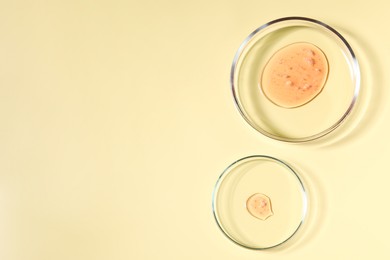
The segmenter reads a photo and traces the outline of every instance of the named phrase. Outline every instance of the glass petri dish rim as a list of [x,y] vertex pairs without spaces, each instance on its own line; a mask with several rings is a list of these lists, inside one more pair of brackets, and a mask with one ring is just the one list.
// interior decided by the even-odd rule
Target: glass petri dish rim
[[[346,39],[334,28],[318,20],[312,18],[297,16],[291,16],[287,17],[284,17],[273,20],[255,29],[240,45],[234,57],[231,68],[230,79],[231,90],[232,92],[235,105],[241,115],[249,125],[257,131],[266,136],[275,140],[293,143],[300,143],[312,141],[320,138],[330,133],[342,124],[351,112],[355,105],[360,92],[360,86],[361,82],[360,77],[360,67],[356,56],[352,48]],[[316,134],[304,137],[296,138],[290,138],[272,134],[261,128],[255,126],[245,114],[236,93],[237,87],[235,84],[235,76],[238,62],[244,50],[252,39],[259,33],[273,25],[285,22],[291,22],[289,21],[305,22],[310,24],[311,23],[319,26],[325,30],[330,32],[339,39],[340,39],[350,54],[352,61],[351,65],[355,81],[353,95],[352,99],[347,109],[341,117],[334,123],[326,129]]]
[[[304,185],[301,179],[297,173],[293,168],[283,161],[277,158],[267,155],[250,155],[237,160],[230,164],[222,173],[217,180],[213,190],[212,197],[212,210],[214,218],[219,228],[226,237],[236,244],[245,248],[253,250],[266,250],[275,248],[285,244],[296,234],[304,222],[307,215],[308,209],[308,199],[306,190]],[[216,198],[220,184],[232,168],[236,165],[248,159],[264,159],[273,161],[287,168],[297,179],[299,183],[302,190],[303,200],[303,207],[302,216],[300,221],[297,227],[293,233],[288,237],[284,240],[277,244],[267,247],[253,247],[240,243],[232,238],[224,229],[222,225],[219,221],[216,210]]]

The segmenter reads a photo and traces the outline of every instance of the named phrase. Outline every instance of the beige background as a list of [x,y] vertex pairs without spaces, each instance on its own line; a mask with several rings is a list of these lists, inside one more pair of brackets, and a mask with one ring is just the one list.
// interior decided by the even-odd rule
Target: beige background
[[[390,68],[390,30],[387,24],[389,5],[384,1],[224,1],[88,1],[0,0],[0,260],[160,259],[388,259],[390,255],[387,244],[390,231],[389,189],[390,117],[388,79],[385,75]],[[333,135],[318,142],[300,145],[293,145],[274,141],[259,134],[245,123],[234,106],[229,86],[230,65],[236,50],[245,37],[257,27],[273,19],[293,15],[307,16],[324,21],[342,32],[355,49],[362,66],[363,88],[358,108],[345,126]],[[308,186],[311,199],[309,218],[297,241],[285,248],[264,252],[247,250],[236,245],[223,236],[214,221],[211,209],[212,189],[222,170],[233,161],[250,154],[268,154],[287,161],[300,171]]]

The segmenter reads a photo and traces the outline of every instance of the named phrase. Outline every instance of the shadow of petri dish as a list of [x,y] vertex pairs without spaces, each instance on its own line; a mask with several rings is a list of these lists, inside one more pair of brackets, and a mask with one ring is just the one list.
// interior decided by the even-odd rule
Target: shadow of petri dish
[[[381,62],[377,53],[376,54],[373,47],[363,36],[344,28],[338,27],[343,34],[347,36],[353,44],[361,67],[361,92],[357,100],[355,110],[350,119],[337,130],[337,137],[333,138],[324,138],[318,143],[324,146],[328,146],[343,145],[362,137],[362,133],[366,133],[369,129],[373,127],[379,118],[385,104],[386,91],[388,91],[384,83],[383,66],[380,66]],[[375,106],[371,105],[373,102]]]
[[[240,113],[247,123],[259,132],[271,138],[288,142],[303,142],[317,139],[331,132],[341,124],[351,112],[360,90],[360,70],[354,52],[346,40],[337,31],[321,22],[312,19],[300,17],[287,17],[270,22],[260,27],[247,37],[237,52],[232,65],[231,76],[231,86],[235,103]],[[327,81],[321,93],[308,103],[297,108],[282,108],[270,101],[264,94],[260,85],[262,72],[267,63],[275,52],[288,45],[296,42],[305,42],[313,44],[322,50],[327,57],[329,64],[329,73]]]
[[[326,196],[326,192],[318,175],[313,174],[314,172],[307,164],[303,165],[301,163],[293,162],[295,170],[300,173],[301,179],[305,186],[308,197],[307,201],[309,210],[307,212],[305,219],[304,224],[290,240],[278,247],[271,249],[271,251],[282,251],[291,252],[309,244],[315,240],[315,238],[319,236],[324,227],[324,223],[327,217],[328,208]],[[310,171],[310,176],[307,175]]]

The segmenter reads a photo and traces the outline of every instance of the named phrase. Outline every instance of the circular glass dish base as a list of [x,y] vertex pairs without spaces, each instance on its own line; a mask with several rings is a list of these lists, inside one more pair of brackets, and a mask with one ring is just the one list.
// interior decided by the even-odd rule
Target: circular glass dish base
[[[289,166],[285,163],[275,158],[261,155],[256,155],[243,158],[233,163],[222,174],[216,184],[213,195],[213,212],[218,225],[225,235],[234,242],[244,247],[252,249],[267,249],[275,247],[284,243],[292,237],[302,224],[306,214],[307,208],[307,200],[304,187],[296,172]],[[261,194],[259,200],[253,204],[251,209],[249,205],[258,194]],[[263,214],[264,218],[256,216],[253,211]]]
[[[339,126],[350,113],[356,101],[360,87],[360,70],[353,50],[340,33],[322,22],[312,19],[300,17],[288,17],[275,20],[262,26],[253,32],[241,45],[234,59],[231,72],[231,85],[235,102],[237,107],[244,118],[251,126],[264,135],[278,140],[292,142],[301,142],[316,139],[327,134]],[[273,55],[281,49],[291,44],[301,42],[309,43],[316,46],[325,54],[328,61],[329,71],[327,80],[321,92],[311,101],[301,106],[293,108],[285,108],[277,105],[268,99],[262,91],[261,80],[264,69]]]

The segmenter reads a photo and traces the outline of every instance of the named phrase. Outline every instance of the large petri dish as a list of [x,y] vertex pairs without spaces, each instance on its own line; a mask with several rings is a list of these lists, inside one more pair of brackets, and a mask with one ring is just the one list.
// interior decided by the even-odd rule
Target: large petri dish
[[[303,222],[307,212],[307,198],[305,190],[301,180],[298,175],[291,167],[281,160],[269,156],[261,155],[253,155],[241,159],[231,164],[222,174],[215,185],[212,202],[212,206],[215,219],[219,227],[227,237],[236,243],[246,248],[260,250],[273,248],[283,244],[291,238],[297,231]],[[265,218],[260,218],[253,213],[254,208],[248,205],[253,202],[252,198],[260,195],[265,199],[263,203],[265,211],[262,212]]]
[[[314,19],[302,17],[287,17],[274,20],[258,28],[246,38],[239,48],[234,58],[231,70],[231,86],[235,103],[240,113],[249,124],[259,132],[273,139],[290,142],[303,142],[313,140],[328,134],[339,126],[351,112],[356,102],[360,88],[360,71],[357,59],[350,45],[342,35],[334,29],[324,23]],[[280,106],[271,101],[262,90],[262,78],[264,70],[274,54],[286,47],[296,43],[307,43],[317,47],[325,54],[328,62],[328,72],[326,82],[321,92],[309,102],[301,106],[290,108]]]

